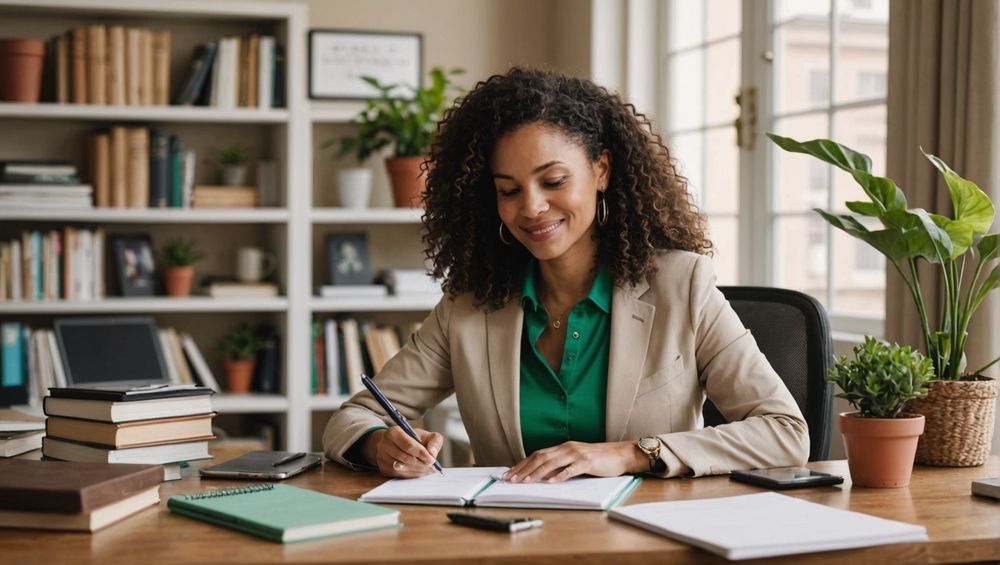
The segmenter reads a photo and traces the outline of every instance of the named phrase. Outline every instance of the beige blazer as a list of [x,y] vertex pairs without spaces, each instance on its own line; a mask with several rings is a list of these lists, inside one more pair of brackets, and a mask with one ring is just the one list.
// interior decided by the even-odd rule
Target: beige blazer
[[[614,287],[606,407],[606,441],[636,440],[647,435],[657,435],[668,449],[660,451],[668,469],[664,476],[718,474],[735,469],[758,468],[804,464],[810,451],[807,427],[795,401],[716,286],[710,258],[691,253],[670,250],[657,257],[658,272],[634,287]],[[523,313],[519,298],[512,299],[504,308],[488,313],[476,308],[470,294],[442,300],[401,350],[377,376],[378,385],[407,419],[416,419],[454,392],[477,465],[509,466],[525,457],[520,425],[519,366]],[[342,455],[371,427],[390,422],[366,390],[349,399],[329,421],[323,437],[324,450],[331,459],[354,468]],[[711,428],[702,428],[702,407],[706,394],[731,423]]]

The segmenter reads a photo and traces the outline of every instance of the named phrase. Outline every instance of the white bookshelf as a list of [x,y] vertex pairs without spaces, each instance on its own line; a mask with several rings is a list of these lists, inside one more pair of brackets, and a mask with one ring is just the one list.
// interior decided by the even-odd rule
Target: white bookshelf
[[[341,231],[365,231],[369,236],[374,268],[422,266],[423,262],[419,233],[422,210],[386,208],[351,210],[321,206],[327,181],[312,174],[318,160],[330,158],[317,152],[313,128],[348,128],[363,102],[310,102],[307,97],[307,63],[308,5],[297,2],[241,2],[215,0],[0,0],[0,36],[12,37],[30,27],[33,36],[44,37],[81,25],[101,23],[175,30],[171,57],[183,59],[183,64],[172,64],[171,91],[185,78],[192,47],[208,38],[266,30],[285,48],[285,108],[224,110],[210,107],[61,105],[0,103],[0,158],[67,158],[86,164],[80,146],[86,131],[119,123],[155,125],[208,148],[235,141],[246,142],[279,165],[280,207],[236,210],[106,209],[78,210],[0,210],[0,233],[32,229],[60,229],[67,225],[86,228],[103,227],[109,233],[152,232],[154,239],[177,235],[193,236],[210,246],[207,263],[222,265],[232,262],[236,246],[253,245],[268,248],[279,256],[277,276],[283,297],[218,300],[200,295],[182,299],[113,297],[92,301],[0,302],[0,317],[43,327],[57,315],[146,314],[155,316],[159,325],[192,331],[227,328],[236,321],[271,322],[281,331],[281,394],[215,395],[212,403],[219,414],[259,415],[278,420],[284,450],[310,450],[314,433],[322,435],[322,428],[312,429],[312,413],[336,410],[346,397],[311,395],[311,323],[341,313],[373,314],[384,320],[400,315],[412,321],[431,309],[440,297],[394,297],[358,300],[319,299],[311,295],[314,287],[325,282],[324,234]],[[204,354],[216,353],[211,333],[198,343]],[[218,380],[222,381],[221,364],[212,366]],[[196,267],[199,276],[218,273]]]

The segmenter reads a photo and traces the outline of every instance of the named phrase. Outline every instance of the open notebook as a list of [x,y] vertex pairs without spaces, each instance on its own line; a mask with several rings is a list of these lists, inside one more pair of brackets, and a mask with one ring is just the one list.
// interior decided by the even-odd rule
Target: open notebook
[[756,494],[706,499],[648,503],[617,508],[609,512],[609,517],[694,545],[731,560],[760,558],[927,540],[926,529],[922,526],[884,519],[860,513],[835,508],[780,494],[768,492]]
[[631,476],[605,478],[576,478],[560,483],[541,483],[521,484],[507,483],[494,479],[507,471],[505,467],[488,468],[445,468],[443,474],[436,474],[414,479],[392,479],[361,496],[360,500],[370,502],[463,506],[597,510],[605,510],[614,506],[626,498],[642,479]]

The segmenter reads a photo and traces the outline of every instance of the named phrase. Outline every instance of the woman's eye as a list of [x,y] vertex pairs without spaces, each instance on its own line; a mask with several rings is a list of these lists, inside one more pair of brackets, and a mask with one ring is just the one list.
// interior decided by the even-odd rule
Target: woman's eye
[[550,188],[557,187],[561,185],[566,181],[566,176],[555,179],[547,180],[544,183],[545,186]]
[[513,196],[517,193],[518,189],[515,188],[511,189],[507,189],[500,188],[497,193],[502,197],[509,197]]

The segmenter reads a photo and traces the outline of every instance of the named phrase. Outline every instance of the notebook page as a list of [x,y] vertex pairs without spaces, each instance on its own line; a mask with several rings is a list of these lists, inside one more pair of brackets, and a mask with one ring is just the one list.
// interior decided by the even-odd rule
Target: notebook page
[[463,506],[496,477],[506,471],[507,467],[495,467],[491,468],[443,468],[443,475],[436,473],[413,479],[391,479],[362,495],[359,500],[370,502],[382,502]]
[[630,486],[635,478],[629,475],[619,477],[601,478],[581,477],[557,483],[518,483],[496,482],[477,497],[474,503],[478,506],[554,508],[579,509],[606,509],[622,491]]
[[622,507],[608,512],[610,517],[698,546],[729,559],[746,559],[926,540],[926,529],[922,526],[884,519],[860,513],[838,509],[775,493],[767,493],[708,499],[651,503]]

